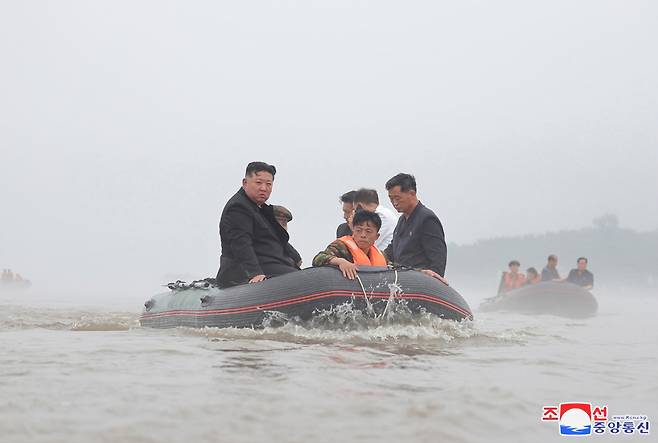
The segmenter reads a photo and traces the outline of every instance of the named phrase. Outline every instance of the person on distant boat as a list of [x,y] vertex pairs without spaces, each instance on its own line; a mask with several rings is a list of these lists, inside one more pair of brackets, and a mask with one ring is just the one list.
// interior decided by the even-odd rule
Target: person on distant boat
[[269,277],[293,272],[299,269],[296,265],[296,255],[289,242],[288,232],[277,222],[272,206],[266,203],[272,191],[276,167],[263,162],[251,162],[247,166],[241,189],[227,202],[222,212],[219,227],[222,252],[220,258],[220,265],[216,280],[219,287],[224,288],[246,283],[258,283]]
[[5,269],[4,271],[3,269],[2,280],[3,282],[8,283],[12,283],[14,280],[14,275],[11,269]]
[[367,189],[363,188],[356,191],[354,195],[354,205],[355,209],[360,208],[371,212],[375,212],[380,216],[382,224],[379,233],[379,237],[375,244],[380,250],[385,250],[391,242],[395,228],[397,224],[399,216],[391,210],[379,204],[379,200],[377,191],[373,189]]
[[[288,229],[288,224],[293,218],[291,211],[286,208],[286,207],[278,205],[272,205],[274,215],[278,223],[287,231]],[[292,256],[295,261],[297,267],[301,268],[302,264],[302,259],[300,255],[296,249],[291,245],[290,246]]]
[[559,274],[557,269],[558,257],[552,254],[548,256],[547,263],[546,267],[542,270],[541,281],[562,281]]
[[508,263],[509,272],[503,272],[498,292],[499,294],[508,292],[512,290],[517,289],[521,287],[525,284],[526,280],[526,276],[524,274],[519,272],[520,264],[518,260],[513,260]]
[[388,180],[385,185],[391,202],[395,209],[402,214],[397,223],[391,242],[384,252],[388,260],[398,265],[414,268],[447,284],[444,278],[447,259],[447,250],[443,227],[439,219],[434,212],[422,204],[416,195],[417,189],[415,176],[404,173],[400,173]]
[[349,236],[344,236],[332,242],[326,249],[315,256],[313,262],[313,267],[328,266],[335,266],[339,268],[345,278],[352,280],[356,278],[359,266],[387,266],[387,261],[384,255],[375,245],[382,223],[380,216],[374,212],[358,209],[352,217],[353,234]]
[[351,222],[349,220],[352,215],[354,211],[354,203],[353,198],[356,191],[352,190],[341,195],[340,200],[342,204],[343,217],[346,222],[339,225],[336,232],[336,239],[347,235],[352,235],[352,231],[349,223]]
[[526,280],[524,284],[525,285],[532,285],[541,282],[541,277],[538,272],[534,267],[529,267],[526,271]]
[[594,278],[592,273],[587,269],[588,263],[588,259],[585,257],[580,257],[577,261],[577,268],[571,270],[566,280],[567,282],[575,284],[589,290],[593,289]]

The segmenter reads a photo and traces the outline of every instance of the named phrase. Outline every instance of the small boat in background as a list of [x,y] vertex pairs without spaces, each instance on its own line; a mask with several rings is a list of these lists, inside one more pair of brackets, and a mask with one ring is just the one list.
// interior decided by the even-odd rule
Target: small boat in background
[[479,308],[481,312],[504,311],[510,311],[528,314],[550,314],[558,316],[575,318],[590,317],[596,315],[598,308],[598,304],[594,296],[587,290],[579,286],[566,282],[542,282],[535,284],[529,285],[495,296],[484,301]]
[[29,288],[31,284],[30,280],[24,279],[20,274],[12,272],[12,269],[3,269],[1,278],[0,279],[0,291],[12,291],[21,290]]

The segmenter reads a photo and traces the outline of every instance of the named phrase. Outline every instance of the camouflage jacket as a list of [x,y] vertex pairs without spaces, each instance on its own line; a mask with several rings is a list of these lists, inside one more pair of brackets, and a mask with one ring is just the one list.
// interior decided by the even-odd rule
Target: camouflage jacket
[[[317,267],[329,265],[329,262],[334,258],[343,258],[353,263],[353,257],[346,244],[341,241],[337,239],[330,244],[325,250],[318,253],[314,258],[312,264],[315,267]],[[386,261],[389,261],[388,256]]]

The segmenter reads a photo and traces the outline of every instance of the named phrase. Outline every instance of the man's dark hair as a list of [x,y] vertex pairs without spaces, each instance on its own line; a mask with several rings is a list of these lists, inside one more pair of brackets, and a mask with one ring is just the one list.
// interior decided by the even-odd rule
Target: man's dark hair
[[376,226],[378,232],[381,227],[382,223],[380,216],[377,213],[365,210],[360,209],[355,212],[353,217],[352,224],[354,226],[360,225],[365,223],[369,221]]
[[276,169],[274,165],[268,164],[264,162],[255,161],[257,162],[251,162],[247,165],[246,169],[245,176],[250,176],[256,173],[261,172],[268,172],[274,177],[276,173]]
[[415,176],[405,173],[399,173],[387,181],[385,186],[387,190],[399,185],[402,192],[409,192],[410,190],[417,191]]
[[371,189],[362,188],[354,193],[353,200],[354,204],[360,203],[367,204],[375,204],[379,205],[379,200],[377,190]]
[[547,260],[550,261],[556,261],[558,259],[556,255],[552,254],[550,255],[549,255]]
[[535,276],[539,275],[537,270],[533,267],[531,267],[526,270],[527,274],[534,274]]
[[520,265],[519,261],[515,260],[513,260],[508,263],[508,267],[511,267],[513,265],[520,266]]
[[588,263],[588,259],[585,257],[580,257],[577,259],[577,263],[578,263],[582,260],[583,260],[587,263]]
[[344,203],[348,203],[352,204],[354,201],[354,196],[356,193],[356,191],[352,190],[341,195],[340,197],[340,201]]

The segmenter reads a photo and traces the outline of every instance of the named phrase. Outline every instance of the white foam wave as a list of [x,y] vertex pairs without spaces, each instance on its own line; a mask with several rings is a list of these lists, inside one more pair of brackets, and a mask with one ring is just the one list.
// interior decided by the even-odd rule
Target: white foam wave
[[296,317],[290,318],[279,312],[269,312],[261,328],[230,328],[178,329],[185,334],[200,335],[212,340],[258,339],[300,343],[344,344],[383,347],[390,345],[401,346],[411,345],[420,352],[432,352],[465,344],[480,345],[489,345],[504,342],[518,342],[522,339],[512,331],[498,332],[489,332],[479,327],[477,322],[468,320],[456,321],[442,319],[428,312],[412,313],[408,308],[404,300],[391,300],[385,314],[379,315],[368,309],[361,310],[355,308],[352,302],[347,302],[327,310],[316,312],[312,319],[303,321]]

